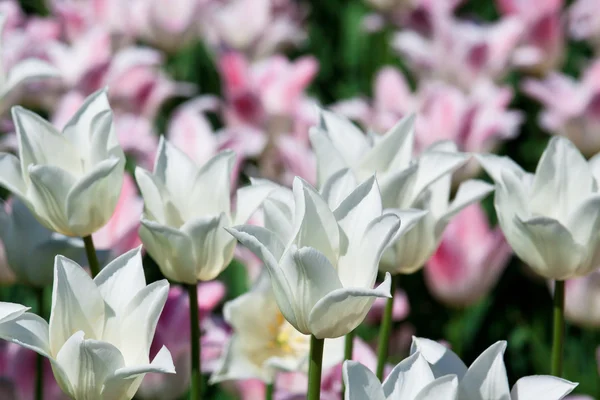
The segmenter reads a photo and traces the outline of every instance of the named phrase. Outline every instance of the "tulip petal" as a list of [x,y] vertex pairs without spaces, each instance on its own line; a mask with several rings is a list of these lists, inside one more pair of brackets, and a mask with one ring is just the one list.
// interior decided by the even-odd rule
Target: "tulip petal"
[[31,313],[25,313],[6,322],[0,323],[0,338],[20,345],[34,351],[43,356],[50,358],[51,354],[49,339],[49,329],[48,324],[43,318]]
[[47,165],[39,166],[29,166],[29,174],[32,185],[29,187],[28,196],[34,208],[32,211],[43,225],[49,229],[70,236],[75,236],[71,230],[65,208],[67,201],[69,191],[76,183],[75,178],[67,172],[57,167]]
[[41,60],[30,58],[32,59],[26,59],[15,64],[8,72],[7,78],[2,88],[2,94],[3,96],[12,90],[18,85],[28,80],[53,77],[57,77],[60,75],[60,71],[53,66]]
[[[282,243],[287,243],[293,238],[293,210],[289,207],[293,207],[293,204],[285,203],[275,199],[269,198],[265,200],[263,205],[264,227],[275,234]],[[279,259],[282,253],[277,258]]]
[[414,163],[402,171],[393,172],[380,179],[381,195],[384,207],[389,208],[399,208],[401,209],[410,208],[414,206],[413,190],[418,171],[418,163]]
[[345,400],[362,400],[366,399],[375,400],[386,400],[386,397],[383,392],[381,384],[373,372],[363,365],[358,362],[350,360],[346,360],[343,365],[343,378],[346,389],[345,396]]
[[31,308],[20,304],[8,302],[0,302],[0,325],[9,321],[13,320],[18,317],[22,315]]
[[510,391],[503,359],[503,355],[506,348],[506,341],[499,341],[487,349],[473,362],[460,382],[460,396],[474,400],[488,400],[492,399],[497,400],[510,400]]
[[458,169],[468,161],[468,155],[463,153],[443,151],[425,151],[418,160],[418,166],[414,186],[412,190],[412,202],[416,201],[426,188],[441,178]]
[[196,263],[194,257],[193,245],[190,238],[184,233],[176,229],[171,228],[146,219],[142,219],[139,234],[142,241],[149,254],[155,260],[163,274],[168,278],[174,281],[192,284],[197,283],[196,272]]
[[180,201],[186,204],[189,202],[191,181],[190,183],[190,178],[196,176],[198,169],[194,162],[184,153],[179,149],[174,146],[161,135],[159,142],[158,150],[153,173],[157,180],[161,182],[167,189],[173,201]]
[[436,378],[451,374],[456,375],[460,381],[467,372],[467,367],[458,356],[447,347],[430,339],[414,337],[411,347],[410,353],[420,352],[430,365],[431,370]]
[[578,384],[557,377],[544,375],[536,375],[521,378],[516,382],[511,391],[511,400],[526,400],[533,399],[556,400],[560,400],[570,393]]
[[420,220],[426,216],[429,212],[428,210],[414,209],[387,209],[383,210],[383,214],[393,214],[397,216],[400,220],[400,226],[394,236],[390,241],[392,244],[398,240],[405,234],[418,224]]
[[330,261],[333,265],[337,265],[337,255],[339,251],[340,235],[338,225],[335,216],[321,196],[306,182],[300,178],[296,177],[293,184],[293,188],[295,204],[294,229],[294,243],[299,247],[311,247],[323,253]]
[[224,228],[234,237],[263,261],[270,275],[273,291],[279,307],[286,320],[296,328],[299,322],[293,303],[294,292],[284,271],[279,267],[278,262],[283,254],[284,246],[274,234],[263,228],[247,225],[230,228]]
[[330,177],[337,172],[350,166],[344,159],[341,153],[336,148],[325,132],[321,129],[316,127],[312,127],[309,132],[310,141],[317,157],[317,183],[322,187],[328,179]]
[[449,375],[439,378],[428,384],[414,397],[414,400],[453,400],[457,399],[458,391],[458,380],[456,375]]
[[351,170],[347,169],[342,169],[331,176],[323,185],[321,192],[323,198],[327,203],[330,209],[334,210],[339,207],[343,200],[347,198],[357,186],[356,180]]
[[77,176],[83,172],[80,153],[67,138],[60,134],[50,123],[34,113],[19,106],[14,106],[12,110],[13,119],[19,144],[19,156],[21,164],[21,169],[25,175],[30,165],[40,165],[57,167],[69,172]]
[[526,174],[522,167],[520,166],[510,158],[506,156],[500,156],[493,154],[475,154],[474,156],[484,169],[489,176],[497,183],[502,182],[503,178],[502,177],[503,174],[513,174],[516,178],[520,179]]
[[359,237],[363,235],[371,221],[380,216],[382,212],[382,206],[379,188],[374,175],[356,187],[340,204],[334,211],[335,218],[343,231],[347,236],[349,246],[354,246],[359,243]]
[[27,190],[21,171],[19,161],[20,160],[13,155],[8,153],[0,153],[0,185],[4,187],[19,197],[24,198]]
[[92,234],[106,224],[114,212],[122,186],[124,171],[124,161],[113,157],[100,162],[72,187],[66,198],[66,211],[70,228],[76,236],[86,236]]
[[411,114],[404,117],[381,138],[375,144],[361,160],[359,168],[371,174],[376,173],[382,174],[387,171],[396,171],[404,169],[408,167],[412,158],[413,145],[414,141],[414,127],[416,116],[415,114]]
[[[201,213],[194,216],[212,216],[224,213],[230,216],[231,212],[230,197],[230,186],[232,169],[235,158],[235,153],[230,150],[225,150],[212,157],[207,163],[203,165],[194,177],[191,193],[187,197],[189,200],[188,207],[193,210],[197,209]],[[265,198],[268,192],[262,194]],[[250,199],[242,199],[243,202]],[[188,192],[190,183],[188,181]]]
[[162,182],[149,172],[142,168],[136,166],[135,173],[135,177],[141,193],[144,203],[144,212],[148,219],[155,221],[161,224],[168,224],[170,225],[166,218],[164,207],[165,200],[168,199],[166,188]]
[[222,213],[220,216],[203,218],[190,221],[181,227],[181,231],[185,233],[191,240],[194,257],[196,263],[195,274],[197,280],[207,281],[213,279],[222,272],[232,259],[235,245],[235,241],[223,228],[230,226],[230,222],[226,214]]
[[320,112],[320,128],[324,131],[335,147],[339,152],[348,166],[355,165],[359,162],[369,147],[366,137],[357,126],[356,126],[349,120],[335,113],[321,109]]
[[229,380],[260,379],[268,383],[272,383],[274,379],[273,373],[268,373],[269,369],[257,364],[252,360],[247,357],[247,345],[239,335],[234,334],[225,348],[218,365],[208,381],[213,384]]
[[[515,248],[515,252],[537,273],[549,279],[562,280],[571,277],[585,256],[585,249],[575,242],[570,232],[559,222],[553,219],[545,217],[533,218],[525,221],[515,216],[514,223],[526,241],[521,245],[525,255],[516,251],[521,248]],[[541,263],[533,264],[533,262],[539,262],[541,259]]]
[[71,260],[59,255],[55,260],[54,281],[52,295],[52,311],[49,324],[50,330],[50,346],[54,355],[75,331],[81,331],[87,336],[93,338],[100,338],[104,330],[105,304],[97,287],[84,269]]
[[566,226],[573,236],[574,241],[583,247],[588,253],[587,257],[589,261],[581,264],[585,269],[578,268],[576,271],[572,271],[573,276],[583,276],[588,274],[599,265],[600,257],[600,195],[596,195],[587,199],[570,214]]
[[477,180],[469,180],[461,183],[455,196],[452,202],[446,211],[438,219],[442,221],[446,224],[453,217],[466,207],[480,200],[489,194],[494,190],[495,187],[483,181]]
[[353,330],[362,322],[376,298],[380,297],[385,298],[391,298],[390,294],[391,276],[387,272],[384,282],[374,289],[360,288],[341,288],[331,292],[317,302],[310,313],[308,321],[311,333],[318,338],[334,338],[342,336]]
[[426,360],[421,354],[417,352],[406,358],[395,367],[390,373],[388,377],[383,384],[383,390],[386,398],[399,399],[414,399],[417,394],[428,384],[434,380],[434,376]]
[[252,215],[272,192],[277,188],[277,186],[269,183],[263,183],[263,181],[259,181],[259,183],[254,183],[248,186],[243,187],[237,190],[236,208],[235,217],[233,223],[235,225],[245,224]]

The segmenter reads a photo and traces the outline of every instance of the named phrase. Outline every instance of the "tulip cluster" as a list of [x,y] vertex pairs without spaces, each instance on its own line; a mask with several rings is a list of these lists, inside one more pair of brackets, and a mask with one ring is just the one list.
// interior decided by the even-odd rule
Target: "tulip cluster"
[[[246,399],[338,399],[561,400],[573,392],[588,393],[594,388],[570,355],[571,337],[594,339],[600,322],[600,153],[600,52],[600,7],[591,0],[523,2],[508,0],[483,2],[492,12],[462,0],[352,0],[342,6],[289,0],[50,0],[36,4],[0,0],[0,282],[0,338],[0,399],[51,400],[205,399],[231,395]],[[521,293],[506,293],[524,282],[530,289],[534,311],[519,310]],[[580,351],[600,367],[597,346]],[[447,337],[457,354],[443,344],[416,336]],[[507,349],[515,368],[505,368],[503,357]],[[586,50],[574,57],[570,40]],[[475,359],[468,369],[460,357]],[[565,320],[579,327],[565,330]],[[546,143],[542,130],[554,135]]]

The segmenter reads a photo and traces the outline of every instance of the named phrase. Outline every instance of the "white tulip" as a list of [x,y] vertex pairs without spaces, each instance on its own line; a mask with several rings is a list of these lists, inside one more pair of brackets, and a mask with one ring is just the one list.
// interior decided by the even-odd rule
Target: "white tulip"
[[[279,232],[255,226],[241,226],[227,230],[264,262],[270,274],[276,301],[284,317],[301,333],[314,335],[317,339],[341,337],[360,325],[376,297],[390,297],[390,277],[388,273],[382,284],[373,289],[382,252],[399,229],[400,223],[398,217],[392,214],[382,214],[381,198],[376,180],[372,177],[359,186],[339,203],[339,188],[345,185],[346,174],[336,174],[337,181],[328,192],[329,204],[312,186],[297,177],[293,182],[294,216],[266,208],[266,218],[275,218],[282,222],[272,224],[288,232]],[[340,204],[332,212],[330,204]],[[290,238],[285,244],[280,238]]]
[[394,240],[395,244],[383,255],[380,270],[393,273],[412,273],[421,268],[437,248],[444,230],[450,219],[468,205],[480,200],[492,190],[490,185],[476,180],[463,182],[454,201],[450,204],[451,174],[467,162],[470,156],[458,152],[455,144],[448,142],[437,142],[417,157],[413,157],[414,129],[415,116],[407,116],[382,136],[372,134],[364,135],[357,127],[344,117],[322,110],[320,126],[312,128],[310,138],[318,158],[318,177],[321,184],[343,168],[349,168],[359,181],[376,173],[380,183],[383,205],[385,209],[398,215],[403,222],[412,226],[402,236],[398,235]]
[[105,90],[101,90],[88,97],[82,106],[64,128],[62,134],[46,121],[34,113],[18,106],[11,108],[19,146],[19,159],[10,154],[0,153],[0,184],[10,190],[23,201],[42,224],[49,229],[67,236],[88,236],[102,227],[112,216],[120,193],[124,172],[125,158],[114,131],[111,111]]
[[37,315],[26,312],[27,308],[9,303],[0,303],[0,338],[22,345],[50,359],[55,378],[63,391],[76,400],[124,400],[133,398],[146,372],[175,373],[169,350],[163,347],[151,363],[149,359],[150,347],[159,316],[167,299],[169,286],[166,280],[158,281],[146,286],[141,257],[141,247],[122,255],[106,266],[93,280],[78,264],[59,255],[56,259],[51,312],[49,324]]
[[483,167],[496,183],[495,206],[499,223],[509,243],[517,255],[537,273],[548,279],[563,280],[588,274],[600,265],[600,195],[598,182],[594,177],[591,166],[568,139],[561,137],[552,137],[539,162],[535,174],[527,173],[509,158],[492,155],[479,156],[479,159]]
[[[5,249],[6,257],[9,267],[15,274],[19,283],[41,288],[52,284],[55,257],[60,254],[69,258],[85,262],[86,257],[83,241],[79,238],[71,238],[49,230],[41,225],[22,202],[17,199],[13,199],[9,207],[0,207],[0,235]],[[108,255],[106,251],[99,251],[99,257],[104,260]]]
[[467,368],[457,355],[446,347],[432,340],[414,337],[411,349],[411,354],[420,354],[428,361],[435,378],[454,373],[459,379],[459,398],[471,400],[509,399],[516,400],[536,399],[553,400],[561,400],[575,388],[577,384],[557,377],[540,375],[523,377],[510,390],[503,359],[503,355],[506,348],[506,341],[500,341],[491,346],[486,350]]
[[223,228],[238,224],[245,223],[273,189],[273,185],[257,184],[241,188],[237,192],[237,209],[233,213],[230,204],[230,179],[234,156],[233,151],[223,151],[199,167],[185,154],[161,137],[153,174],[138,167],[135,173],[144,201],[145,207],[141,222],[140,236],[148,252],[158,264],[163,274],[171,280],[188,284],[195,284],[199,280],[212,280],[227,267],[233,257],[235,241]]
[[[215,383],[226,380],[260,379],[266,383],[274,383],[276,371],[300,371],[307,372],[310,343],[310,336],[300,333],[283,317],[276,302],[268,275],[264,272],[258,279],[252,290],[225,304],[224,317],[234,330],[231,338],[215,372],[211,377],[211,382]],[[343,338],[325,340],[323,364],[324,370],[342,361],[344,342]],[[261,323],[257,324],[257,315],[260,315]]]
[[[24,82],[35,79],[54,77],[58,77],[59,73],[58,69],[51,65],[39,59],[26,59],[14,65],[10,70],[6,71],[0,60],[0,99],[5,100],[5,98],[11,94],[18,85]],[[4,31],[4,27],[6,22],[6,15],[0,12],[0,53],[2,49],[1,35]],[[0,111],[5,111],[4,104],[0,101]]]
[[348,360],[344,362],[343,371],[343,377],[346,387],[345,400],[458,400],[458,381],[457,376],[452,374],[435,378],[427,361],[417,352],[398,364],[390,373],[382,385],[373,372],[358,362]]

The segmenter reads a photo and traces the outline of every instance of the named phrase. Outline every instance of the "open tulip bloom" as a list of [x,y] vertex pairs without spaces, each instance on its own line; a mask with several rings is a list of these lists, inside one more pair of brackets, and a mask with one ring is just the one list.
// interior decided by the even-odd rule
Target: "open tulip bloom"
[[110,219],[118,200],[124,173],[125,157],[119,145],[113,128],[112,115],[105,90],[101,90],[89,96],[61,133],[49,123],[34,113],[18,106],[11,108],[19,146],[19,158],[10,154],[0,153],[0,184],[12,192],[22,200],[42,224],[49,229],[65,235],[86,237],[98,230]]
[[145,207],[141,222],[140,236],[149,253],[157,263],[165,276],[173,281],[194,285],[199,281],[212,280],[224,270],[233,258],[235,241],[223,228],[246,222],[273,189],[275,185],[263,184],[250,185],[237,190],[237,209],[233,213],[230,203],[230,176],[235,156],[232,151],[223,151],[212,158],[199,168],[188,156],[161,137],[153,174],[138,167],[135,174],[144,200]]
[[93,279],[76,263],[61,256],[56,257],[51,313],[49,324],[37,315],[26,312],[29,308],[11,303],[0,303],[0,338],[22,345],[50,359],[55,377],[62,390],[76,400],[98,399],[107,400],[127,400],[134,396],[145,374],[149,372],[175,373],[169,350],[164,346],[150,363],[149,356],[150,347],[159,316],[167,299],[169,284],[165,279],[146,286],[141,257],[141,248],[137,248],[117,258],[109,264]]

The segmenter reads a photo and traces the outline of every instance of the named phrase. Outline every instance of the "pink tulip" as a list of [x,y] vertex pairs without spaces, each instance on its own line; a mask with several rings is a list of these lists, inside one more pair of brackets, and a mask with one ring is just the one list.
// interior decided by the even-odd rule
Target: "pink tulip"
[[138,194],[134,181],[127,173],[124,177],[121,193],[118,201],[114,213],[108,223],[93,235],[94,243],[98,249],[102,249],[111,250],[112,255],[116,257],[142,244],[138,234],[140,223],[140,219],[143,209],[143,201]]
[[300,25],[302,14],[296,2],[289,0],[233,0],[222,4],[214,3],[207,9],[203,26],[205,37],[212,46],[218,49],[223,47],[241,52],[253,59],[269,57],[284,46],[298,44],[305,40],[306,34]]
[[[35,400],[36,371],[36,362],[37,354],[33,351],[16,344],[5,342],[0,342],[0,381],[0,397],[4,400]],[[65,400],[69,398],[62,392],[54,378],[50,363],[45,357],[43,360],[43,370],[44,376],[43,385],[44,391],[43,396],[45,400]]]
[[596,270],[588,275],[583,277],[567,280],[565,284],[565,317],[574,324],[584,326],[600,327],[600,270]]
[[521,43],[514,55],[514,61],[517,66],[525,67],[538,73],[544,73],[558,66],[562,61],[565,42],[561,18],[561,9],[563,5],[563,0],[542,0],[533,2],[516,0],[496,0],[497,6],[502,14],[518,18],[525,28],[524,34],[521,39]]
[[587,39],[593,44],[596,50],[600,50],[600,11],[596,0],[577,0],[572,5],[568,13],[569,21],[569,31],[572,38],[579,40]]
[[496,81],[502,78],[508,70],[512,55],[523,30],[523,23],[517,17],[507,17],[495,23],[483,25],[468,21],[460,21],[449,13],[436,13],[435,17],[432,22],[432,32],[430,36],[426,36],[413,31],[402,31],[396,34],[393,43],[394,48],[406,59],[413,71],[423,78],[436,78],[468,89],[482,79]]
[[486,216],[482,208],[478,203],[466,208],[454,218],[446,228],[442,241],[438,249],[427,263],[425,269],[426,282],[433,295],[441,301],[451,306],[464,307],[475,303],[489,292],[506,266],[511,254],[510,246],[506,242],[504,237],[499,227],[491,229]]
[[[154,373],[147,373],[136,396],[145,399],[173,400],[178,398],[188,390],[189,383],[190,345],[189,298],[187,292],[177,285],[170,289],[168,298],[159,320],[151,347],[150,356],[155,355],[162,346],[166,346],[172,355],[177,374],[169,375]],[[225,294],[225,287],[219,280],[198,284],[198,304],[203,334],[201,340],[201,362],[203,372],[212,372],[216,362],[221,354],[221,350],[227,341],[227,329],[209,314],[220,303]]]
[[523,82],[522,89],[525,93],[541,102],[545,108],[539,116],[539,125],[550,133],[568,137],[586,156],[590,156],[600,151],[600,136],[598,132],[600,128],[600,59],[596,59],[584,72],[580,80],[555,72],[551,73],[545,78],[541,80],[528,79]]

